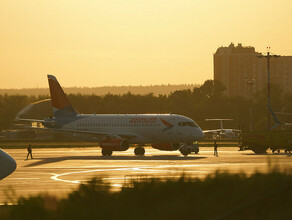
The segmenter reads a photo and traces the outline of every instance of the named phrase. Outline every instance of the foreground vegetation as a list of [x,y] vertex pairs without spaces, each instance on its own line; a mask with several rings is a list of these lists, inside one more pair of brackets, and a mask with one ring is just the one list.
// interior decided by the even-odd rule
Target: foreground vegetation
[[59,200],[52,196],[47,195],[43,195],[26,198],[20,198],[15,206],[2,207],[0,210],[0,215],[6,219],[28,219],[32,220],[37,219],[69,219],[67,220],[82,219],[250,219],[291,219],[292,215],[292,175],[288,172],[281,172],[273,171],[267,174],[256,173],[251,176],[247,176],[243,173],[239,174],[232,174],[225,172],[217,172],[208,176],[204,180],[189,178],[183,176],[176,180],[145,179],[141,181],[133,181],[130,186],[126,185],[118,192],[111,192],[110,185],[99,179],[93,179],[87,184],[83,184],[75,191],[68,195],[68,198]]

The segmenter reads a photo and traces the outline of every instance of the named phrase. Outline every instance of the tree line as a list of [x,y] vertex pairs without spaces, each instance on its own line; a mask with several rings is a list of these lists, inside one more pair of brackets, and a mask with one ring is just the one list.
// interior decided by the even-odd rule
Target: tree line
[[[196,122],[204,129],[212,129],[220,127],[218,122],[206,122],[205,119],[210,118],[230,118],[235,120],[227,122],[225,127],[241,129],[245,130],[249,128],[250,118],[250,104],[252,107],[252,123],[255,129],[262,130],[266,128],[267,114],[267,101],[266,90],[253,92],[251,99],[238,96],[231,96],[229,97],[224,95],[225,88],[223,84],[218,81],[208,80],[200,86],[192,89],[177,90],[167,95],[155,95],[151,93],[143,95],[136,95],[129,92],[125,94],[119,95],[109,93],[102,96],[95,95],[69,94],[68,97],[74,107],[81,113],[111,114],[112,113],[134,113],[171,113],[184,115],[191,118]],[[38,96],[16,95],[6,95],[0,95],[0,129],[7,129],[13,126],[15,117],[20,110],[27,105],[33,102],[49,98],[49,96],[44,95]],[[271,90],[272,107],[276,111],[292,112],[292,94],[284,94],[282,89],[276,85],[272,85]],[[287,121],[290,118],[280,118]]]

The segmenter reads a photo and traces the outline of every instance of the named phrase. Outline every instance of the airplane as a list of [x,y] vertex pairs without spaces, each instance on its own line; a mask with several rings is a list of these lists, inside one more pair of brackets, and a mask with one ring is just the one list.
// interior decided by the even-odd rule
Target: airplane
[[12,173],[13,172],[14,172],[17,166],[17,165],[14,159],[9,155],[5,152],[0,149],[0,180],[6,177]]
[[[282,125],[286,127],[292,127],[292,123],[289,123],[280,121],[273,110],[270,105],[268,105],[268,109],[272,116],[275,122],[276,122],[274,126],[269,129],[272,130],[276,128],[277,126]],[[292,113],[285,113],[279,112],[281,113],[277,113],[278,114],[287,115],[291,116],[289,115],[292,115]]]
[[124,151],[128,150],[131,144],[139,145],[134,150],[135,155],[145,155],[145,150],[143,146],[150,144],[153,148],[166,151],[170,151],[179,150],[184,157],[196,150],[193,142],[203,138],[204,134],[199,126],[191,119],[185,116],[174,114],[80,114],[74,109],[56,78],[54,75],[48,75],[48,79],[53,113],[53,117],[42,120],[28,119],[19,118],[17,120],[41,123],[43,127],[38,129],[44,129],[61,132],[65,132],[80,138],[92,141],[96,141],[102,149],[101,152],[103,156],[111,156],[113,151]]
[[206,121],[220,121],[220,129],[206,130],[203,131],[206,137],[211,135],[212,137],[210,138],[214,139],[219,138],[221,139],[224,138],[231,139],[238,138],[241,131],[236,129],[224,129],[223,126],[223,121],[229,121],[234,119],[206,119]]

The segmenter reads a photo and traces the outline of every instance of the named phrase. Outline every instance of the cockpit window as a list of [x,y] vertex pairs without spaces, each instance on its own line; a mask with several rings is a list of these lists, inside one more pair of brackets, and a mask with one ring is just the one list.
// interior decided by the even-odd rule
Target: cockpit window
[[192,122],[188,122],[188,125],[192,127],[198,127],[198,125],[196,123]]
[[187,126],[194,127],[198,127],[198,125],[196,123],[192,122],[180,122],[179,121],[178,126]]

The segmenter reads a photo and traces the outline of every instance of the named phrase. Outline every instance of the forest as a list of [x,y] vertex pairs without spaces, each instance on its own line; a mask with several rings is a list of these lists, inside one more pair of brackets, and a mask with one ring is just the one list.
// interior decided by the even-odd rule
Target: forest
[[[250,105],[252,110],[252,114],[251,121],[255,130],[262,130],[266,128],[267,114],[267,95],[266,89],[259,91],[255,91],[252,96],[248,98],[236,96],[224,96],[225,86],[220,82],[211,80],[207,80],[200,86],[191,89],[177,90],[167,95],[155,95],[151,93],[143,95],[128,93],[118,95],[109,93],[105,95],[101,96],[93,94],[89,95],[75,93],[67,95],[72,104],[80,113],[89,114],[132,113],[136,114],[143,113],[170,113],[184,115],[191,118],[203,129],[211,129],[220,127],[218,122],[206,122],[205,119],[210,118],[227,118],[235,120],[226,123],[225,127],[245,130],[249,129],[250,119]],[[21,95],[11,95],[5,94],[0,96],[0,130],[13,128],[15,116],[22,108],[31,103],[41,100],[51,98],[46,95],[33,96]],[[292,113],[292,94],[285,94],[279,86],[271,84],[271,103],[272,107],[275,112],[288,112]],[[291,116],[279,116],[281,120],[287,122],[292,121]]]

